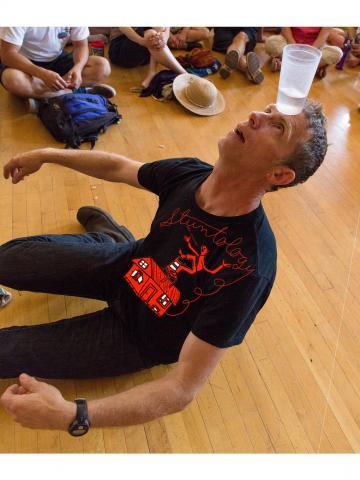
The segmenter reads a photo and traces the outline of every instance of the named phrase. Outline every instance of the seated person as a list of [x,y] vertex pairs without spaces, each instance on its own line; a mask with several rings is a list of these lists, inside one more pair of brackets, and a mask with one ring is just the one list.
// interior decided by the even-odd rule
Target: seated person
[[338,63],[342,56],[342,51],[340,47],[328,45],[328,38],[331,31],[331,27],[284,27],[281,31],[281,35],[274,35],[269,37],[265,43],[265,50],[272,58],[272,66],[271,68],[273,72],[280,71],[281,67],[281,60],[283,48],[288,44],[306,44],[322,50],[322,57],[316,75],[320,78],[325,78],[327,67]]
[[[105,85],[95,85],[110,75],[111,71],[109,63],[106,59],[95,56],[89,56],[87,37],[89,32],[87,27],[3,27],[0,32],[1,46],[0,81],[9,92],[24,98],[43,98],[68,93],[80,87],[90,87],[87,91],[93,93],[98,93],[109,98],[117,94],[112,87]],[[74,45],[71,54],[63,49],[70,39]]]
[[197,47],[201,47],[201,41],[210,39],[210,29],[206,27],[171,27],[168,42],[168,47],[176,49],[190,50]]
[[343,48],[346,40],[350,39],[352,42],[351,50],[348,55],[346,59],[346,66],[352,68],[357,67],[360,63],[360,28],[353,27],[349,27],[346,29],[332,28],[330,34],[328,38],[328,44],[333,45]]
[[[327,150],[325,119],[320,105],[309,102],[300,114],[288,116],[280,113],[274,105],[268,105],[264,111],[254,111],[218,140],[218,158],[214,167],[196,158],[177,158],[144,163],[113,153],[83,150],[43,149],[19,154],[4,164],[4,176],[16,184],[48,163],[57,164],[110,182],[122,182],[158,195],[160,203],[146,238],[136,240],[127,228],[119,225],[107,212],[93,206],[80,208],[77,217],[86,232],[82,234],[39,235],[15,239],[0,246],[0,284],[16,289],[92,298],[108,302],[108,308],[52,323],[0,328],[0,378],[19,378],[20,384],[12,383],[1,396],[1,404],[11,416],[25,427],[69,430],[74,436],[86,433],[89,427],[121,426],[139,424],[182,410],[192,401],[228,348],[241,343],[272,290],[276,271],[276,241],[262,204],[262,198],[266,193],[305,182],[321,165]],[[178,364],[163,377],[105,398],[88,400],[87,419],[85,399],[81,401],[84,414],[80,420],[77,414],[79,404],[65,399],[55,387],[35,379],[33,375],[45,378],[92,378],[119,375],[174,362]]]
[[219,72],[222,78],[226,79],[230,74],[232,69],[236,69],[244,73],[251,82],[258,84],[262,82],[264,78],[260,68],[260,62],[257,56],[253,51],[257,42],[258,27],[214,27],[214,33],[213,50],[225,53],[225,66],[221,68]]
[[109,57],[112,63],[127,68],[132,68],[149,64],[148,74],[141,83],[142,87],[147,88],[156,73],[156,68],[158,63],[177,73],[186,73],[186,71],[175,58],[170,50],[167,46],[167,42],[169,37],[169,28],[161,27],[154,28],[138,27],[134,28],[128,27],[114,27],[111,31],[109,53]]

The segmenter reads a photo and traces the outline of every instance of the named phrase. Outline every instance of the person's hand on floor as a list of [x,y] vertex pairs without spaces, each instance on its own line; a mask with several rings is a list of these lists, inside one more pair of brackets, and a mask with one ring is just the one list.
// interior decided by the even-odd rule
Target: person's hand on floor
[[19,384],[14,384],[7,388],[1,397],[1,402],[6,411],[13,419],[16,422],[27,428],[46,429],[59,429],[66,430],[76,416],[76,404],[65,400],[59,390],[55,387],[39,380],[24,373],[19,376]]

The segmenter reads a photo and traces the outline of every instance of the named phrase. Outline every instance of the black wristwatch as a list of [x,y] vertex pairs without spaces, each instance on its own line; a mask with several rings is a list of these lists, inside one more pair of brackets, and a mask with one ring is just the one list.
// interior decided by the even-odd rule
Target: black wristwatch
[[76,419],[68,426],[68,432],[73,436],[80,436],[85,435],[89,431],[90,425],[88,418],[88,413],[87,402],[85,398],[79,398],[74,400],[77,406]]

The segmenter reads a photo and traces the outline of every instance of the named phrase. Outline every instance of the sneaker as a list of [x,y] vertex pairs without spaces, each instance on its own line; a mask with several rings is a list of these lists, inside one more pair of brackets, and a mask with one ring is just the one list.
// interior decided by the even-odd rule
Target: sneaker
[[116,94],[116,90],[112,87],[110,85],[104,84],[96,84],[96,85],[89,87],[85,87],[85,92],[87,93],[100,95],[106,98],[111,98],[115,96]]
[[27,105],[27,109],[29,114],[30,113],[37,114],[39,109],[39,103],[36,99],[32,98],[27,98],[29,99],[26,99]]
[[11,301],[12,297],[11,293],[6,291],[5,289],[0,287],[0,308],[5,306]]
[[114,239],[118,243],[127,243],[135,241],[135,239],[131,232],[125,227],[117,224],[109,214],[100,208],[91,206],[84,206],[79,209],[77,213],[77,219],[87,232],[94,232],[105,233]]

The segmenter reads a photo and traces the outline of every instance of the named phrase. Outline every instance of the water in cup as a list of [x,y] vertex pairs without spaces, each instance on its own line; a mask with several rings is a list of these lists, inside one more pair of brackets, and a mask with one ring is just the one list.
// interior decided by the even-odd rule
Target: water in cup
[[279,111],[287,115],[295,115],[301,111],[305,104],[306,100],[306,96],[304,96],[302,92],[293,87],[282,87],[284,88],[279,88],[277,100],[277,107]]
[[311,46],[299,44],[289,44],[284,47],[282,58],[282,64],[280,73],[277,102],[276,102],[278,110],[283,113],[289,115],[295,115],[300,113],[304,106],[315,74],[321,58],[321,51]]

